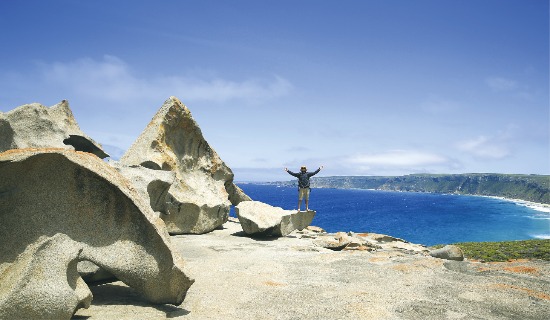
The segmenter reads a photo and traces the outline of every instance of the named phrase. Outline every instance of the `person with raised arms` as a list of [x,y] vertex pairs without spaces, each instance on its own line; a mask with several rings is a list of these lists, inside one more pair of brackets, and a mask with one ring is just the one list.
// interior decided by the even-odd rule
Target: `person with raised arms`
[[302,198],[303,200],[305,197],[305,205],[306,211],[310,211],[308,206],[309,202],[310,188],[310,178],[320,172],[323,167],[324,166],[320,166],[316,171],[312,172],[307,172],[306,166],[301,166],[299,174],[288,170],[288,168],[284,168],[285,171],[291,175],[298,178],[298,185],[299,191],[298,198],[299,196],[298,205],[298,210],[299,212],[301,209]]

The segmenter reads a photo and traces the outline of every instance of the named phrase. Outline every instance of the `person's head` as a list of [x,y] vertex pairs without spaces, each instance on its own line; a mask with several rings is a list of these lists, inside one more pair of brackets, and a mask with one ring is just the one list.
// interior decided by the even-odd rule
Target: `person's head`
[[300,171],[302,172],[306,172],[307,170],[306,166],[301,166]]

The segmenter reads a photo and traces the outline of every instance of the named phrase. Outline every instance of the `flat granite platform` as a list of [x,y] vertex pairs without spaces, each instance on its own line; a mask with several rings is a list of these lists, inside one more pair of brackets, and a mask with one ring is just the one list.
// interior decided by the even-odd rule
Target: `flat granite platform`
[[94,296],[90,309],[80,309],[72,319],[296,319],[536,319],[546,319],[550,313],[550,263],[545,261],[518,261],[499,263],[443,260],[431,257],[422,246],[385,239],[375,251],[335,251],[315,246],[314,235],[293,232],[287,237],[255,239],[246,236],[237,221],[229,220],[222,228],[204,235],[178,235],[171,238],[187,264],[186,273],[197,281],[191,287],[183,304],[179,306],[150,304],[122,282],[118,282],[90,287]]

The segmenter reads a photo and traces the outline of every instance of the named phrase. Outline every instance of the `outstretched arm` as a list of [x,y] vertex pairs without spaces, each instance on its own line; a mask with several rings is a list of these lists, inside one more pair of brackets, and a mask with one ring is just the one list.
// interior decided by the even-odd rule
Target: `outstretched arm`
[[289,170],[287,169],[289,168],[284,168],[284,170],[288,173],[293,176],[297,177],[300,175],[297,173],[295,173]]
[[323,167],[324,166],[320,166],[317,170],[313,172],[308,174],[309,176],[310,177],[315,175],[320,172]]

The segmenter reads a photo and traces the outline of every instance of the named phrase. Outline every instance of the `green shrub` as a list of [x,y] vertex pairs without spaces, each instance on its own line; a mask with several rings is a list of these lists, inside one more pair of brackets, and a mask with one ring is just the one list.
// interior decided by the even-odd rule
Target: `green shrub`
[[[470,242],[456,243],[454,244],[462,249],[466,258],[474,260],[482,260],[487,262],[506,261],[516,259],[538,259],[548,261],[550,261],[550,240],[523,240],[519,241],[487,242]],[[432,248],[439,248],[444,245],[437,245]]]

